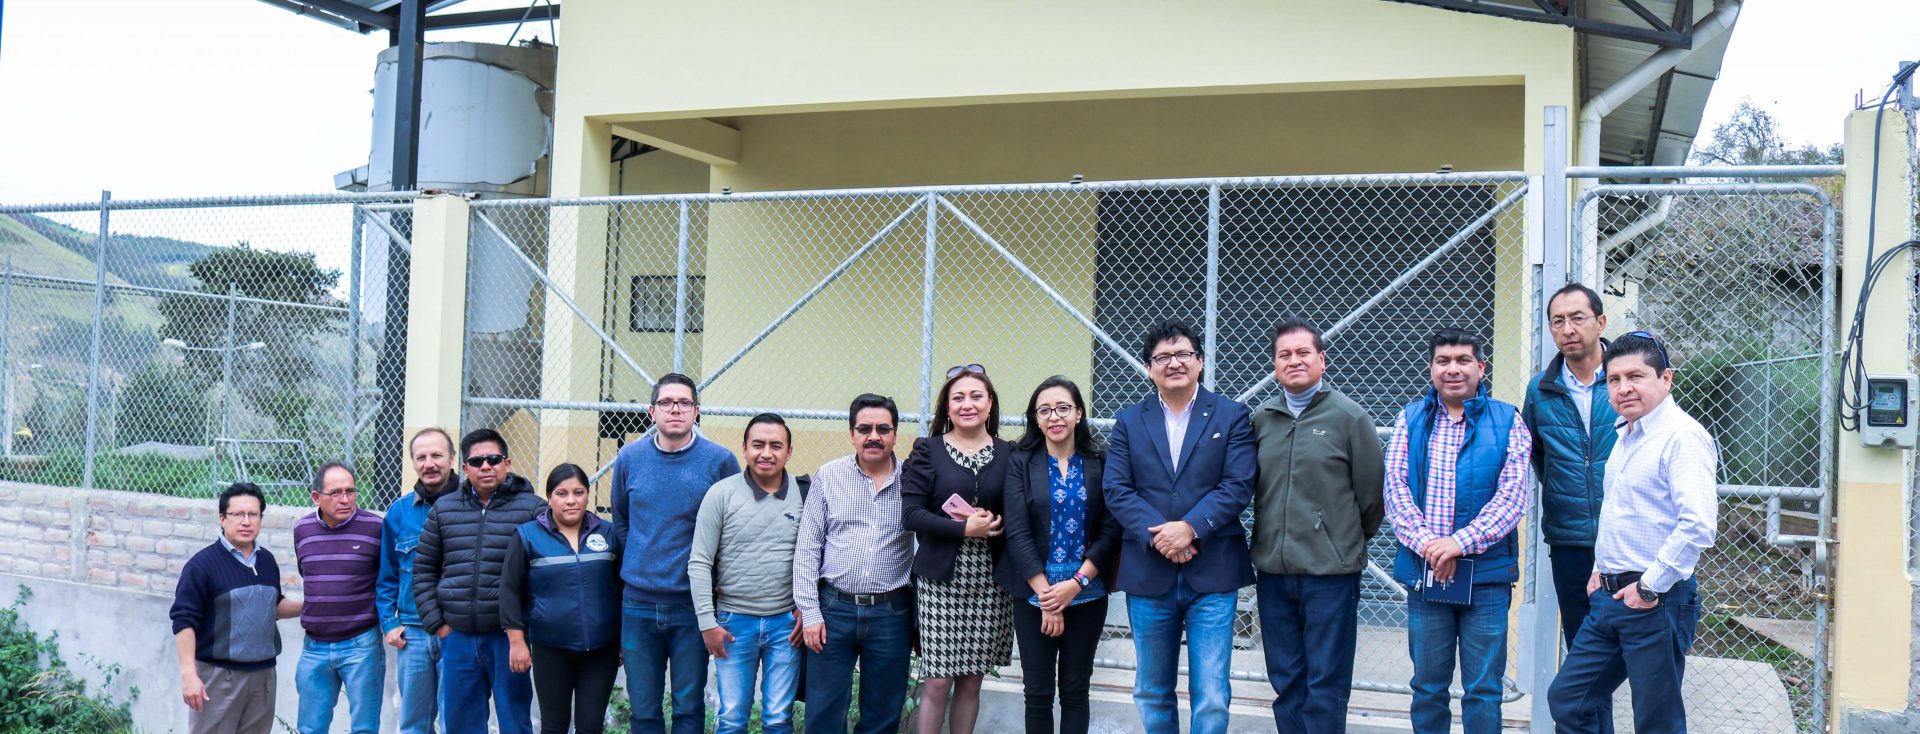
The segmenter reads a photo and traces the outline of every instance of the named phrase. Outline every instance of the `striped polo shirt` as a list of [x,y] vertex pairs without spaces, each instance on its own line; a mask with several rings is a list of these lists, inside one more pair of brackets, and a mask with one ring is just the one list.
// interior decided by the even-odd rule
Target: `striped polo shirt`
[[376,626],[375,586],[379,573],[381,517],[365,509],[356,509],[354,516],[336,527],[328,527],[315,512],[302,518],[294,525],[295,555],[305,594],[300,623],[310,639],[320,642],[334,642],[349,639]]

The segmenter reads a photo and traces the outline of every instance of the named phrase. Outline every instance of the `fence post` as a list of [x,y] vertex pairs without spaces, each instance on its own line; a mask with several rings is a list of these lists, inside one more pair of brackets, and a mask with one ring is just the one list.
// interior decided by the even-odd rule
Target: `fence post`
[[15,383],[9,355],[9,343],[12,279],[13,281],[12,254],[5,256],[4,274],[0,274],[0,417],[0,430],[4,430],[4,435],[0,435],[0,452],[10,458],[14,452],[14,415],[15,403],[13,394]]
[[[1217,184],[1209,186],[1206,231],[1206,268],[1204,329],[1202,350],[1207,357],[1214,357],[1218,327],[1218,301],[1219,257],[1221,222],[1221,187]],[[1215,390],[1215,377],[1220,369],[1204,370],[1204,386],[1209,390]]]
[[109,236],[109,211],[110,191],[102,191],[95,247],[96,273],[89,356],[83,459],[82,489],[93,489],[95,485],[99,394],[102,371],[101,366],[105,292],[107,266],[106,262],[107,240]]
[[[1535,356],[1536,364],[1544,365],[1558,352],[1553,339],[1543,337],[1549,327],[1545,316],[1550,295],[1567,282],[1570,246],[1567,237],[1569,210],[1569,181],[1566,170],[1569,162],[1569,128],[1568,107],[1555,105],[1544,109],[1542,197],[1538,215],[1541,223],[1538,234],[1541,257],[1535,298],[1533,331],[1538,350]],[[1534,501],[1527,528],[1528,548],[1528,571],[1533,592],[1530,603],[1524,604],[1520,661],[1527,667],[1517,675],[1522,688],[1530,694],[1530,725],[1533,732],[1553,732],[1554,726],[1547,694],[1558,668],[1560,637],[1557,597],[1541,526],[1539,503]]]
[[688,307],[688,273],[690,205],[686,200],[679,201],[678,217],[675,314],[672,363],[674,372],[683,372],[685,330]]
[[230,281],[227,296],[226,322],[224,346],[222,356],[221,438],[233,438],[231,426],[232,407],[231,406],[234,356],[237,346],[237,285]]
[[346,328],[348,353],[344,395],[344,440],[343,455],[347,464],[354,466],[357,440],[360,349],[361,255],[363,247],[363,209],[357,204],[351,207],[350,218],[347,319]]
[[927,435],[931,427],[934,384],[932,380],[936,281],[935,275],[937,248],[937,213],[940,196],[929,193],[926,208],[923,289],[921,399],[920,411],[922,434]]

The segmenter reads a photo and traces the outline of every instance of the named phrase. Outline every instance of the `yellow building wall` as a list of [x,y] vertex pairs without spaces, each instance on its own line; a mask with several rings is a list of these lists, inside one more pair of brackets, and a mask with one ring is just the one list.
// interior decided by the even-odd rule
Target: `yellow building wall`
[[[671,154],[654,152],[628,162],[623,182],[605,157],[613,123],[705,118],[738,130],[738,163],[710,168],[705,188],[734,192],[895,185],[1048,181],[1208,176],[1460,170],[1539,170],[1540,106],[1574,102],[1574,34],[1567,29],[1393,3],[1328,0],[1219,3],[1205,8],[1152,2],[984,3],[966,8],[854,1],[798,8],[773,2],[639,4],[582,0],[570,8],[557,105],[555,195],[684,190],[699,177],[684,158],[637,175],[634,163]],[[868,388],[894,396],[908,413],[921,407],[920,306],[925,217],[916,215],[702,395],[708,406],[794,405],[841,411],[854,392]],[[708,331],[700,339],[698,364],[711,370],[911,201],[899,199],[850,206],[717,204],[707,212]],[[1086,332],[943,211],[933,368],[980,360],[995,372],[1008,415],[1022,407],[1031,384],[1056,371],[1087,382],[1090,353]],[[1094,206],[1064,197],[1042,205],[957,202],[1085,314],[1092,316]],[[1506,292],[1526,289],[1519,229],[1502,226],[1499,342],[1516,384],[1528,338],[1506,307],[1531,301]],[[845,424],[805,422],[797,444],[831,446],[825,457],[845,452]],[[573,268],[583,289],[601,290],[606,263],[583,251]],[[741,420],[708,416],[702,425],[725,444],[734,445]],[[1130,350],[1138,334],[1115,334]],[[1016,317],[1023,329],[999,328]]]

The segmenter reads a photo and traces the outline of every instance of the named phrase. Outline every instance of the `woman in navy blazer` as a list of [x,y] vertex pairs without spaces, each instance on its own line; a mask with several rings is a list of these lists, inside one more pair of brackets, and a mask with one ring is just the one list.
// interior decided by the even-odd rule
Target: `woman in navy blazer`
[[1008,468],[1004,495],[1006,542],[995,576],[1014,598],[1014,628],[1021,652],[1027,734],[1053,731],[1052,708],[1057,679],[1062,733],[1085,734],[1089,727],[1089,687],[1095,653],[1103,631],[1109,603],[1103,574],[1111,570],[1121,534],[1117,520],[1106,511],[1101,492],[1103,452],[1085,421],[1085,403],[1078,385],[1058,374],[1039,384],[1026,407],[1026,429]]

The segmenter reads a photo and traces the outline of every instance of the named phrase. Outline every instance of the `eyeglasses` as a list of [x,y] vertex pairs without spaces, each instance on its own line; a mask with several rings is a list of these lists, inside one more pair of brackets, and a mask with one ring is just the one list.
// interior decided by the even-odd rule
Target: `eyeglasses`
[[1594,319],[1590,316],[1583,312],[1564,317],[1553,317],[1550,321],[1551,328],[1558,329],[1563,328],[1569,324],[1576,328],[1581,328]]
[[236,512],[222,513],[224,517],[243,522],[258,521],[263,515],[258,512],[245,511],[241,512]]
[[654,407],[660,410],[668,412],[685,412],[693,410],[697,407],[697,403],[690,400],[671,399],[657,401],[653,403]]
[[1173,362],[1184,364],[1190,363],[1199,355],[1195,351],[1178,351],[1168,353],[1156,354],[1151,357],[1150,362],[1155,366],[1163,367]]
[[986,368],[982,365],[976,363],[974,364],[959,365],[949,368],[946,373],[947,379],[952,379],[964,374],[986,375]]
[[358,491],[357,487],[350,487],[346,488],[319,492],[320,495],[330,497],[353,496],[357,495]]
[[507,460],[508,457],[502,454],[489,454],[491,455],[474,456],[467,459],[464,463],[469,467],[478,468],[482,466],[496,466]]
[[1652,343],[1659,353],[1661,364],[1654,366],[1660,369],[1669,369],[1673,366],[1670,356],[1661,341],[1650,332],[1642,330],[1626,333],[1624,337],[1635,337],[1645,339]]
[[896,428],[890,424],[859,424],[852,427],[853,431],[861,435],[871,435],[876,434],[882,436],[891,435]]
[[1049,419],[1055,417],[1071,417],[1078,407],[1068,404],[1054,406],[1041,406],[1036,409],[1036,416],[1041,419]]

